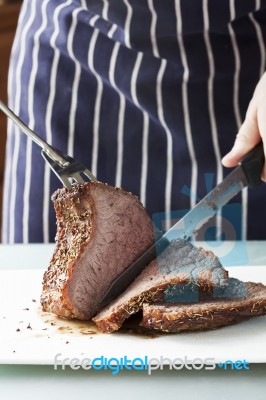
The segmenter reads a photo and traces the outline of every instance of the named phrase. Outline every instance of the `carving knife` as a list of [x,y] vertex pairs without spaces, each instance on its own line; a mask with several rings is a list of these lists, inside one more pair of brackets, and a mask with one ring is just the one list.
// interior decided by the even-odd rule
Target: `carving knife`
[[263,144],[261,142],[245,156],[240,165],[235,168],[228,176],[209,193],[192,209],[166,232],[158,240],[124,271],[114,280],[108,290],[105,294],[101,301],[101,307],[104,307],[126,289],[146,266],[153,260],[162,253],[165,248],[170,244],[172,240],[178,239],[189,240],[194,234],[196,229],[197,231],[207,222],[226,204],[245,187],[255,187],[261,184],[261,172],[265,161],[264,157]]

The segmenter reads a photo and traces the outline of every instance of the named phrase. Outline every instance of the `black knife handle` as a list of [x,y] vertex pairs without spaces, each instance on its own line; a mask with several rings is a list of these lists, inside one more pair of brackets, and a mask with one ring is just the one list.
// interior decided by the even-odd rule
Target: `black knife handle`
[[242,161],[241,164],[243,170],[248,182],[248,186],[252,187],[256,187],[262,183],[261,176],[262,170],[265,160],[264,151],[262,142],[261,142],[255,146],[245,157]]

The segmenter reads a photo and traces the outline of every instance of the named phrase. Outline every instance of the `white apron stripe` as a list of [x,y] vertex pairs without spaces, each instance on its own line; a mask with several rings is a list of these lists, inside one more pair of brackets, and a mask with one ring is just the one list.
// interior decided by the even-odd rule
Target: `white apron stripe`
[[99,129],[101,109],[101,103],[103,88],[103,84],[101,79],[94,67],[94,51],[97,40],[99,33],[98,29],[95,29],[92,36],[89,46],[88,57],[88,66],[95,76],[97,80],[97,91],[96,95],[94,112],[93,129],[93,137],[92,158],[91,172],[97,177],[98,150],[99,146]]
[[242,240],[247,240],[247,228],[248,210],[248,188],[246,188],[242,190]]
[[[148,159],[148,141],[149,123],[149,119],[148,115],[145,110],[143,113],[143,121],[142,144],[142,161],[141,170],[140,193],[140,200],[145,207],[146,201],[146,189],[147,181]],[[137,79],[143,57],[143,53],[139,52],[137,56],[135,64],[132,72],[131,87],[131,95],[134,103],[141,111],[141,107],[138,100],[137,93]]]
[[[209,115],[211,127],[211,132],[214,151],[216,161],[217,179],[216,184],[221,183],[223,176],[223,171],[221,161],[221,157],[218,140],[218,136],[216,120],[214,107],[213,90],[213,84],[215,72],[215,68],[213,55],[209,35],[209,25],[208,4],[208,0],[203,0],[203,9],[204,31],[204,39],[207,52],[208,61],[209,65],[208,90],[208,105]],[[217,226],[217,238],[219,238],[221,234],[222,230],[222,219],[219,217],[222,213],[218,213],[216,220]]]
[[95,26],[95,24],[99,18],[99,17],[100,16],[96,15],[89,20],[89,25],[93,27]]
[[147,184],[148,164],[148,149],[149,129],[149,118],[147,112],[144,112],[143,129],[142,150],[142,165],[141,172],[140,193],[140,199],[143,205],[146,206],[146,190]]
[[[164,117],[163,103],[162,94],[162,83],[163,77],[166,67],[166,60],[162,59],[159,71],[157,75],[156,86],[157,113],[160,122],[162,126],[165,131],[167,139],[167,160],[166,173],[165,196],[165,201],[166,223],[166,229],[170,227],[170,223],[171,217],[170,213],[171,209],[171,193],[172,189],[173,167],[173,141],[172,136],[166,123]],[[153,0],[148,0],[148,4],[150,12],[152,17],[150,30],[150,34],[153,53],[154,56],[159,58],[160,57],[157,44],[156,33],[157,15],[154,6]]]
[[125,44],[127,47],[131,47],[130,38],[130,26],[132,15],[132,7],[129,3],[128,0],[123,0],[127,8],[127,14],[125,22],[124,30],[125,34]]
[[103,3],[102,16],[107,22],[108,19],[108,12],[109,4],[107,0],[103,0]]
[[[118,122],[117,145],[117,156],[116,171],[115,184],[117,187],[121,187],[122,183],[123,153],[124,139],[124,123],[126,106],[126,102],[125,97],[116,84],[115,79],[115,69],[117,56],[120,48],[120,45],[117,41],[112,52],[110,63],[109,74],[109,79],[112,86],[116,89],[119,94],[119,103]],[[127,0],[124,1],[127,7],[127,14],[124,28],[125,34],[125,43],[127,47],[130,47],[130,26],[132,14],[132,9],[130,5]]]
[[[102,17],[107,21],[108,21],[108,18],[109,4],[107,0],[103,0],[104,2],[102,13]],[[108,32],[107,37],[112,38],[115,32],[118,27],[115,23],[112,22],[112,25]],[[111,22],[110,20],[109,23]]]
[[206,47],[208,59],[209,67],[208,90],[208,105],[211,127],[211,131],[216,161],[217,175],[217,184],[222,181],[223,175],[221,160],[221,156],[219,146],[218,137],[217,126],[214,107],[213,88],[213,84],[215,73],[215,68],[213,55],[209,35],[209,27],[208,4],[208,0],[203,0],[203,7],[204,29],[204,39]]
[[72,89],[71,103],[69,119],[69,128],[68,141],[67,152],[72,158],[74,155],[74,149],[75,127],[76,116],[78,97],[78,91],[80,79],[81,71],[81,66],[74,54],[73,47],[73,43],[75,31],[76,31],[78,14],[83,10],[83,6],[82,8],[78,8],[73,12],[72,17],[72,23],[69,32],[67,43],[67,47],[70,58],[74,61],[75,67],[75,71],[73,84]]
[[177,24],[177,37],[180,53],[182,64],[184,70],[183,74],[182,87],[182,102],[184,118],[185,130],[186,137],[188,148],[190,158],[192,167],[191,178],[191,191],[192,195],[190,197],[190,207],[192,208],[196,205],[197,191],[197,183],[198,169],[194,147],[191,129],[190,118],[190,114],[188,100],[188,87],[187,87],[189,76],[189,70],[188,65],[182,33],[182,17],[181,13],[180,0],[175,0],[175,8]]
[[[28,103],[29,125],[30,129],[34,130],[35,126],[34,105],[34,91],[35,81],[39,65],[38,64],[38,58],[40,43],[40,36],[44,31],[47,25],[47,7],[49,0],[45,0],[42,4],[41,9],[42,19],[42,23],[40,27],[36,32],[34,36],[34,43],[32,60],[32,70],[30,76],[29,82]],[[31,177],[31,168],[32,146],[32,140],[27,138],[26,162],[25,177],[25,183],[23,199],[24,206],[23,211],[23,243],[29,243],[29,234],[28,230],[29,226],[29,206],[30,202],[29,195],[30,197]]]
[[131,85],[131,93],[132,99],[135,105],[139,108],[141,108],[137,95],[137,89],[136,87],[137,83],[137,79],[140,67],[143,57],[143,53],[141,52],[139,52],[136,59],[134,67],[132,72]]
[[113,24],[109,31],[107,36],[110,38],[112,38],[117,28],[117,25],[115,24]]
[[[18,158],[19,154],[20,138],[20,134],[19,128],[15,127],[15,142],[13,158],[12,167],[12,173],[11,177],[12,181],[11,191],[10,206],[10,224],[9,241],[11,244],[14,243],[15,227],[15,221],[14,217],[15,213],[16,191],[17,186],[16,182],[17,178],[17,170],[19,167],[19,162]],[[34,21],[36,10],[36,1],[33,0],[33,5],[31,9],[31,13],[22,33],[21,42],[20,52],[16,72],[16,92],[14,108],[14,111],[17,115],[19,112],[21,97],[21,75],[23,63],[25,55],[26,37],[29,30]]]
[[109,72],[109,79],[111,84],[117,91],[119,95],[119,103],[118,122],[117,145],[117,160],[116,171],[115,186],[121,187],[122,177],[123,155],[123,135],[125,108],[125,97],[122,95],[115,82],[115,69],[116,61],[120,46],[119,42],[116,42],[111,56]]
[[148,0],[148,4],[152,17],[150,31],[151,42],[152,46],[153,54],[155,57],[159,57],[158,44],[157,46],[156,33],[157,15],[154,8],[153,0]]
[[[52,119],[52,113],[55,96],[55,92],[57,76],[57,72],[60,55],[60,52],[56,46],[55,42],[57,37],[59,33],[59,15],[62,10],[71,4],[72,0],[69,0],[65,3],[60,5],[55,9],[53,18],[54,24],[54,31],[51,37],[50,43],[52,48],[54,49],[54,56],[51,69],[50,86],[50,91],[47,106],[45,122],[46,132],[46,139],[49,144],[52,144],[52,129],[51,125]],[[43,215],[43,233],[44,243],[47,243],[49,240],[49,218],[50,196],[50,168],[47,163],[45,163],[44,176],[44,192]]]
[[159,120],[161,124],[165,131],[167,140],[167,160],[166,173],[165,196],[165,200],[166,222],[166,229],[170,229],[170,222],[171,218],[170,214],[171,210],[171,197],[172,189],[173,167],[173,141],[171,133],[166,123],[164,116],[163,102],[162,91],[162,82],[164,74],[166,67],[166,60],[162,60],[160,68],[157,77],[156,87],[157,101],[157,111]]

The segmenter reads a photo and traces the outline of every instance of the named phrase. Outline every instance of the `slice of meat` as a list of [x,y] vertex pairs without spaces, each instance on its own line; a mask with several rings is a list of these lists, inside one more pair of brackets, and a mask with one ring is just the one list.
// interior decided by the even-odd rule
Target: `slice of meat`
[[54,193],[53,198],[57,221],[56,247],[48,269],[44,274],[41,301],[43,310],[52,312],[63,317],[84,319],[90,319],[99,309],[100,301],[113,280],[149,247],[153,244],[154,236],[152,221],[136,196],[123,190],[98,182],[93,182],[80,185],[75,185],[71,190],[61,189]]
[[217,298],[214,300],[192,304],[176,303],[165,303],[143,304],[143,317],[141,326],[166,332],[199,331],[197,330],[215,329],[224,326],[235,324],[248,319],[252,317],[266,315],[266,286],[260,283],[245,282],[246,294],[246,298],[243,299],[243,286],[240,285],[238,298]]
[[200,248],[197,248],[188,242],[182,240],[172,241],[170,246],[138,276],[128,289],[99,313],[93,319],[99,329],[104,332],[112,332],[119,329],[122,325],[125,319],[137,312],[142,308],[143,303],[152,303],[156,301],[162,301],[166,298],[169,298],[175,291],[175,285],[186,283],[190,283],[194,290],[198,288],[205,292],[212,291],[213,287],[225,285],[228,275],[215,255]]

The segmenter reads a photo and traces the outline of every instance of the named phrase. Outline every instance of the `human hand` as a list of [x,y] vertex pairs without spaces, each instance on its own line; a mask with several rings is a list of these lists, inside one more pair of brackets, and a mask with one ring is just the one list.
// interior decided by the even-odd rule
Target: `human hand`
[[[226,167],[234,167],[241,161],[244,156],[262,140],[264,148],[264,154],[266,154],[266,73],[264,73],[257,85],[252,98],[249,104],[245,119],[237,134],[235,142],[231,150],[222,160],[222,164]],[[262,180],[266,182],[266,165],[265,163],[262,172]]]

